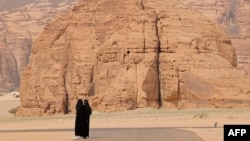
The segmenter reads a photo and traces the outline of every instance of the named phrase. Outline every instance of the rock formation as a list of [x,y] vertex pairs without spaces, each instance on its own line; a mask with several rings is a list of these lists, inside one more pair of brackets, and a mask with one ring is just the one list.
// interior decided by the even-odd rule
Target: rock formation
[[31,43],[31,39],[30,34],[26,31],[17,26],[14,26],[17,24],[13,24],[10,26],[4,22],[3,23],[3,24],[0,28],[0,80],[0,91],[7,91],[9,90],[18,88],[20,79],[19,78],[20,73],[24,67],[25,67],[28,62],[30,51]]
[[190,7],[194,9],[199,11],[207,17],[214,21],[219,25],[225,29],[226,33],[230,36],[232,41],[232,45],[236,48],[237,60],[238,64],[238,68],[243,70],[248,74],[250,74],[250,25],[250,18],[248,13],[250,12],[250,1],[248,0],[213,0],[215,1],[205,0],[200,1],[194,0],[180,0],[184,3]]
[[44,25],[53,19],[59,14],[64,13],[71,7],[70,3],[74,2],[74,0],[67,0],[63,2],[56,0],[50,0],[46,1],[38,0],[23,1],[9,0],[1,0],[0,3],[0,56],[2,56],[0,60],[0,91],[11,91],[19,88],[19,78],[24,68],[27,64],[29,59],[30,52],[32,39],[36,37],[43,29]]
[[40,116],[54,114],[75,113],[75,105],[78,98],[87,98],[94,109],[105,111],[123,110],[147,107],[164,108],[180,108],[221,107],[244,107],[249,106],[250,94],[249,81],[243,72],[235,68],[237,63],[234,49],[230,40],[223,31],[210,20],[185,6],[180,1],[162,0],[83,0],[74,7],[70,13],[60,17],[46,26],[44,31],[33,43],[30,61],[25,69],[21,79],[20,93],[21,97],[21,105],[17,112],[18,116]]

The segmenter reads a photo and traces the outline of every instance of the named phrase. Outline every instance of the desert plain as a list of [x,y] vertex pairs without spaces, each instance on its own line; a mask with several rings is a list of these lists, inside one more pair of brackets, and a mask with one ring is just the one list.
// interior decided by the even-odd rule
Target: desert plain
[[[185,139],[185,141],[191,140],[204,141],[223,141],[223,126],[226,124],[250,124],[250,108],[230,109],[218,109],[214,108],[190,109],[181,110],[175,109],[160,109],[145,108],[140,109],[116,112],[107,112],[93,111],[90,124],[90,136],[87,140],[93,141],[102,140],[100,141],[117,140],[144,141],[156,139],[157,140],[165,140],[176,141]],[[74,126],[75,114],[49,116],[45,117],[17,117],[10,113],[9,110],[17,107],[20,103],[20,99],[7,95],[2,95],[0,98],[0,139],[4,141],[70,141],[74,136]]]

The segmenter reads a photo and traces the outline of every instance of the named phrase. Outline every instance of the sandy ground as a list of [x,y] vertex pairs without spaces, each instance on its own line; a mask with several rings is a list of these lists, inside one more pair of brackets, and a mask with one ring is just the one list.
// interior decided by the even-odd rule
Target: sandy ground
[[[165,109],[157,110],[147,108],[149,109],[140,109],[129,111],[107,113],[94,111],[91,117],[90,132],[91,138],[87,139],[92,141],[100,140],[104,141],[118,140],[144,140],[142,141],[150,140],[154,136],[159,136],[159,140],[168,138],[168,141],[174,136],[181,140],[185,139],[187,141],[190,139],[193,141],[223,141],[223,124],[250,124],[250,108],[234,109],[200,109],[178,110],[173,110]],[[56,141],[58,140],[63,141],[71,140],[74,135],[74,122],[75,116],[74,114],[68,115],[61,115],[46,117],[35,117],[25,118],[15,117],[8,113],[9,110],[18,106],[20,102],[19,99],[8,96],[0,96],[0,139],[6,141],[18,141],[22,140],[29,141],[47,141],[51,140]],[[173,141],[178,141],[179,139],[173,139]],[[217,128],[214,127],[217,122]]]

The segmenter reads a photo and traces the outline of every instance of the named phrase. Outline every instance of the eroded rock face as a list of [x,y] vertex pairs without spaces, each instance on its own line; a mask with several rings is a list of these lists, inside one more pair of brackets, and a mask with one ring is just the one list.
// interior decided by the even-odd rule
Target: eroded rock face
[[78,98],[88,98],[94,110],[111,111],[133,109],[140,107],[171,108],[227,107],[240,107],[249,106],[249,79],[245,78],[245,74],[235,68],[236,64],[235,51],[230,40],[221,29],[217,28],[210,20],[183,5],[179,1],[165,0],[129,0],[125,1],[119,0],[84,0],[77,4],[69,14],[62,16],[47,26],[42,34],[33,43],[32,52],[30,62],[24,72],[21,81],[21,105],[16,115],[22,116],[60,114],[75,113],[75,104]]
[[0,81],[1,88],[0,90],[3,90],[4,86],[5,87],[9,88],[12,87],[14,88],[19,86],[19,79],[18,70],[16,66],[17,66],[17,62],[16,62],[15,58],[11,52],[11,51],[5,48],[0,48]]
[[14,26],[14,24],[9,28],[10,27],[4,24],[4,26],[0,27],[0,56],[1,54],[0,63],[0,91],[9,91],[12,89],[17,89],[19,86],[20,79],[19,78],[21,72],[28,62],[30,52],[31,42],[31,37],[28,32],[19,28]]
[[1,59],[0,70],[2,70],[0,74],[0,91],[11,91],[19,88],[20,82],[19,78],[22,73],[24,68],[27,64],[29,59],[32,43],[32,39],[36,38],[39,33],[43,30],[44,25],[56,17],[56,16],[66,12],[70,7],[74,0],[67,0],[65,1],[51,0],[46,1],[38,0],[20,1],[12,0],[1,0],[0,5],[0,48],[1,52],[0,53],[2,57]]

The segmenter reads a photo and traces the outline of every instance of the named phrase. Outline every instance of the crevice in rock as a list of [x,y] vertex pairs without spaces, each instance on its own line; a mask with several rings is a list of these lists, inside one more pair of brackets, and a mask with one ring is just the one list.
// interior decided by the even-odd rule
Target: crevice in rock
[[68,64],[66,63],[65,67],[65,71],[63,75],[64,87],[66,93],[65,94],[65,102],[61,101],[64,103],[62,103],[64,107],[63,109],[65,114],[68,114],[68,110],[69,112],[68,107],[68,103],[69,105],[68,100],[69,100],[68,96],[68,92],[66,86],[67,81],[66,78],[67,72],[67,68]]
[[90,78],[90,82],[88,83],[92,84],[93,83],[94,75],[94,64],[91,68]]
[[178,81],[177,88],[177,96],[178,94],[177,98],[176,102],[177,100],[176,105],[178,109],[179,106],[179,101],[181,97],[180,96],[180,91],[181,87],[180,89],[181,86],[180,86],[182,82],[180,79],[180,73],[178,68],[177,71],[177,77]]
[[[64,68],[64,72],[62,76],[63,78],[64,83],[63,81],[65,92],[65,101],[66,102],[62,101],[63,107],[64,105],[63,109],[65,114],[69,114],[69,93],[67,89],[67,84],[66,86],[67,82],[66,78],[67,76],[68,66],[68,62],[69,58],[68,60],[69,56],[67,52],[66,55]],[[66,48],[66,52],[70,51],[69,50],[70,44],[70,42]]]
[[145,19],[143,22],[143,52],[145,53],[146,48],[146,44],[145,33]]
[[94,77],[94,64],[91,69],[90,77],[90,81],[89,83],[90,85],[89,84],[88,96],[94,96],[95,94],[95,90]]
[[161,46],[160,35],[159,31],[158,24],[160,20],[156,12],[154,10],[155,16],[155,28],[157,40],[158,41],[157,43],[157,47],[156,54],[157,52],[156,59],[156,69],[158,76],[157,75],[158,79],[158,89],[157,96],[158,94],[159,109],[162,105],[161,94],[161,88],[160,73],[160,60]]
[[61,36],[65,34],[69,26],[69,24],[67,24],[64,28],[60,29],[58,29],[59,32],[58,33],[52,41],[50,47],[53,47],[55,42],[61,38]]
[[145,8],[143,1],[144,0],[141,0],[141,7],[143,11]]
[[[135,101],[136,105],[135,108],[139,107],[138,106],[138,97],[139,93],[138,89],[139,85],[138,87],[138,83],[137,81],[136,88],[136,96]],[[138,67],[136,63],[136,79],[138,82]]]

